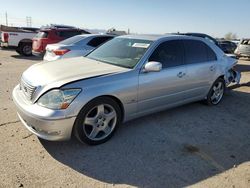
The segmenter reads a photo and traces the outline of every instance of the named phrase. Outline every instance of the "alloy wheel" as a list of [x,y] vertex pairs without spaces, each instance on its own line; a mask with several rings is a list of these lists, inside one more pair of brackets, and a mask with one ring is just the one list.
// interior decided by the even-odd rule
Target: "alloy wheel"
[[224,84],[222,82],[218,82],[213,86],[212,91],[211,100],[212,104],[216,104],[215,105],[219,103],[221,100],[224,94]]
[[114,129],[117,121],[117,114],[115,110],[111,105],[107,104],[100,104],[91,109],[87,114],[83,122],[83,130],[86,136],[90,139],[94,141],[98,141],[104,139],[110,135]]
[[31,54],[32,49],[30,45],[25,45],[23,48],[23,53],[27,55]]

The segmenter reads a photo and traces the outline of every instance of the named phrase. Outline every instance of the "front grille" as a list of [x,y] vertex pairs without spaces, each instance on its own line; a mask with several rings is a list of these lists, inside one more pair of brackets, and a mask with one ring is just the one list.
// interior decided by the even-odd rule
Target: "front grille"
[[29,84],[22,79],[21,78],[20,88],[23,92],[24,94],[27,98],[27,99],[31,100],[36,89],[37,88]]

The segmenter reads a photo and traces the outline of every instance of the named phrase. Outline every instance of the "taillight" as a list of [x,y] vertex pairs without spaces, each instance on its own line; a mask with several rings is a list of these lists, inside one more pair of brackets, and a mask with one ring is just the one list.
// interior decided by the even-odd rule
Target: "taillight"
[[53,52],[55,55],[59,55],[60,56],[65,54],[71,50],[67,49],[59,49],[57,50],[53,50]]
[[9,34],[8,33],[4,33],[3,36],[4,42],[8,42],[9,36]]

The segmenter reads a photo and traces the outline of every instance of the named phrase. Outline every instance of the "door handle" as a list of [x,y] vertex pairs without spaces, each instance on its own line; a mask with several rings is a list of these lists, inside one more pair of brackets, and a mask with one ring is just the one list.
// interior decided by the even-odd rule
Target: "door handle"
[[210,71],[214,71],[215,70],[215,66],[210,66]]
[[184,74],[186,73],[180,72],[176,75],[180,78],[181,78],[186,75]]

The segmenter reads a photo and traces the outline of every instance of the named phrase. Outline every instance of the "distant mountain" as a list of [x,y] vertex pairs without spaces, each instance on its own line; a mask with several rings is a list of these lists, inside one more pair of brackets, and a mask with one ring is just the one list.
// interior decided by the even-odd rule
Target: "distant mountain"
[[111,28],[107,30],[101,29],[91,29],[81,28],[84,29],[86,31],[87,31],[93,34],[104,34],[109,33],[107,34],[121,35],[125,35],[128,33],[125,31],[116,30],[115,28]]
[[84,28],[84,30],[86,30],[91,33],[94,34],[106,33],[107,31],[108,30],[100,29],[88,29]]

